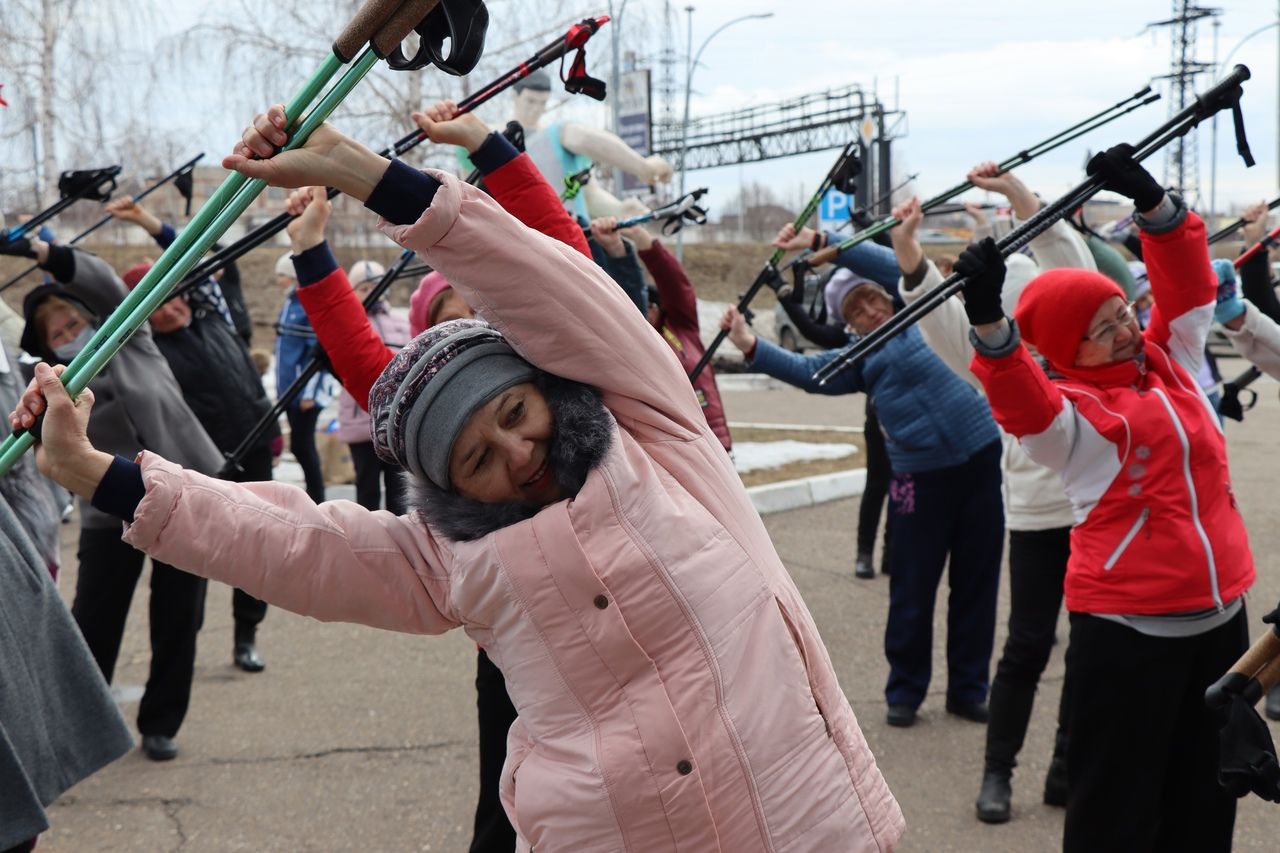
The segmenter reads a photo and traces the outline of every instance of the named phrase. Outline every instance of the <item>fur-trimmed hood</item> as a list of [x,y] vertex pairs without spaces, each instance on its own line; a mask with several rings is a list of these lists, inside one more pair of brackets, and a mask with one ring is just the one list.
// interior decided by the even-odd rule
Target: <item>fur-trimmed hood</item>
[[[546,397],[554,419],[555,427],[549,450],[550,461],[557,481],[569,496],[577,495],[590,472],[606,457],[611,446],[613,418],[603,404],[598,391],[590,386],[542,373],[535,382]],[[442,489],[425,479],[402,473],[409,481],[409,507],[426,523],[454,541],[472,541],[500,529],[532,517],[543,507],[537,505],[511,502],[485,503]]]

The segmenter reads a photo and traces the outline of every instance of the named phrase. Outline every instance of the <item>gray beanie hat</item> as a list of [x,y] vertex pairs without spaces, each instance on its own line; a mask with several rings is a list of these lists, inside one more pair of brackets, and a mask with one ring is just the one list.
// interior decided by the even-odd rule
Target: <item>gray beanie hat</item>
[[457,320],[440,324],[419,334],[393,358],[369,392],[373,446],[380,459],[398,465],[444,489],[450,489],[449,462],[454,444],[471,414],[510,387],[536,379],[540,372],[516,353],[499,332],[480,320]]

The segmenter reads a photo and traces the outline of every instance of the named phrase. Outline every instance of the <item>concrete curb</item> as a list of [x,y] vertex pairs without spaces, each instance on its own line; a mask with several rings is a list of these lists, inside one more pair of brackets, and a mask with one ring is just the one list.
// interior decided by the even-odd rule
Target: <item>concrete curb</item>
[[721,391],[738,392],[744,392],[778,390],[790,387],[781,381],[767,375],[755,373],[721,373],[716,375],[716,384]]
[[866,468],[851,470],[756,486],[746,489],[757,511],[762,515],[812,506],[830,501],[861,495],[865,488]]

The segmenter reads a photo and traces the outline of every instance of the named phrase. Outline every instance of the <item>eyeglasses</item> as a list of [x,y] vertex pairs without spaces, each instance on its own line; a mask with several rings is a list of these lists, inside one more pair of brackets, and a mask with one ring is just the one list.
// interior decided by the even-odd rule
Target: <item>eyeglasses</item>
[[1110,346],[1120,328],[1127,326],[1135,321],[1134,303],[1131,302],[1124,306],[1117,314],[1114,320],[1105,323],[1086,335],[1081,339],[1091,341],[1101,346]]

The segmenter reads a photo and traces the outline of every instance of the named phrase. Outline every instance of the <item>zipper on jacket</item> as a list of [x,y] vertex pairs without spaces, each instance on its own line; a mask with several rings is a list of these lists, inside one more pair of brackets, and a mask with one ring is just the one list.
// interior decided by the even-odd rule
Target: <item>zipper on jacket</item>
[[1103,566],[1103,571],[1110,571],[1140,531],[1150,514],[1150,508],[1144,508],[1130,529],[1114,550]]
[[1162,402],[1173,424],[1183,450],[1183,471],[1188,490],[1192,521],[1206,555],[1213,600],[1218,611],[1223,611],[1225,607],[1221,597],[1215,559],[1212,548],[1199,516],[1198,498],[1190,466],[1190,446],[1185,430],[1165,392],[1161,389],[1153,387],[1152,391]]

